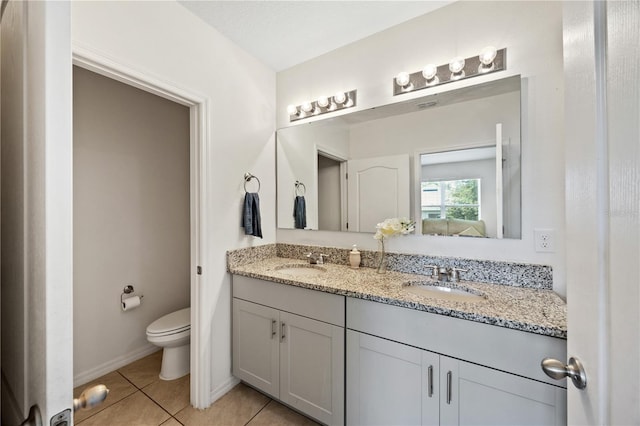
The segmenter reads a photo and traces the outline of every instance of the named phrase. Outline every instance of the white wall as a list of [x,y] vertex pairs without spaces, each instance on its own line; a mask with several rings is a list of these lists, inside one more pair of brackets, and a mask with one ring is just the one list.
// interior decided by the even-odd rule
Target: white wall
[[[522,240],[474,240],[437,237],[408,237],[391,240],[388,250],[424,254],[522,262],[551,265],[554,270],[554,288],[560,295],[565,295],[564,224],[564,161],[562,127],[563,107],[562,10],[560,2],[457,2],[445,7],[278,73],[277,102],[277,128],[289,125],[286,106],[340,90],[358,89],[358,110],[444,91],[518,74],[522,74]],[[416,72],[429,62],[444,64],[457,55],[465,57],[475,55],[488,44],[508,50],[507,71],[453,83],[393,98],[391,89],[393,77],[400,71]],[[327,245],[345,247],[355,243],[366,249],[375,249],[376,245],[370,234],[358,234],[326,232],[303,233],[293,230],[277,230],[277,242]],[[556,232],[556,253],[536,253],[534,247],[533,228],[554,228]]]
[[[141,354],[157,348],[147,342],[145,331],[148,325],[163,315],[189,306],[190,283],[189,146],[189,108],[78,67],[74,67],[74,349],[74,368],[75,384],[80,385],[131,361]],[[136,294],[144,294],[143,305],[125,313],[120,308],[120,296],[124,285],[134,285]]]
[[[202,326],[211,327],[208,341],[201,343],[211,349],[211,397],[217,397],[232,381],[231,371],[230,278],[226,271],[225,250],[275,242],[275,172],[274,167],[275,73],[175,2],[73,2],[71,7],[72,17],[72,39],[74,44],[99,53],[135,70],[207,98],[209,105],[210,150],[204,153],[206,162],[212,165],[208,177],[209,230],[204,242],[209,248],[209,257],[202,262],[208,266],[204,269],[201,306],[208,318]],[[260,179],[262,186],[260,193],[264,240],[245,236],[240,226],[243,195],[243,175],[247,170]]]

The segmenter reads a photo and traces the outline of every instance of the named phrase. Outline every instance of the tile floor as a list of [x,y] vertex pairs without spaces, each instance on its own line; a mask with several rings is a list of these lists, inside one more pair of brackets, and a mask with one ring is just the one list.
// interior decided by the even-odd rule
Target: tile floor
[[159,351],[73,390],[76,398],[84,389],[95,384],[105,384],[111,391],[103,404],[91,410],[76,412],[75,423],[81,426],[111,426],[120,425],[135,426],[224,425],[255,426],[278,425],[286,426],[291,425],[312,426],[318,424],[313,421],[243,384],[237,386],[205,410],[197,410],[189,405],[189,392],[190,380],[188,376],[172,381],[161,381],[158,377],[163,352]]

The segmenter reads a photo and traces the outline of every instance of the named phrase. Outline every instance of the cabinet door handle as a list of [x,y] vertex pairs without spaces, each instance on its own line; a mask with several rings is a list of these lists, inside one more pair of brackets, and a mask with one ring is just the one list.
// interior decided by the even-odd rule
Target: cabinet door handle
[[281,324],[281,341],[284,341],[285,337],[285,324],[283,321]]
[[452,397],[452,373],[450,370],[447,374],[447,396],[446,403],[449,404],[451,403]]
[[277,322],[276,320],[272,320],[271,329],[271,339],[272,339],[276,336],[277,332],[277,330],[276,326]]
[[428,397],[430,397],[430,399],[433,395],[433,366],[430,365],[428,368]]

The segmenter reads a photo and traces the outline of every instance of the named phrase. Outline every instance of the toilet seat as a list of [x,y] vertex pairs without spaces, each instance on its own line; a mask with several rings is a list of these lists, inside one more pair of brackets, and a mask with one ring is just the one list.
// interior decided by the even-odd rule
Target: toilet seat
[[181,310],[170,313],[156,320],[148,326],[146,332],[147,336],[154,337],[167,336],[191,331],[190,330],[190,308],[186,308]]

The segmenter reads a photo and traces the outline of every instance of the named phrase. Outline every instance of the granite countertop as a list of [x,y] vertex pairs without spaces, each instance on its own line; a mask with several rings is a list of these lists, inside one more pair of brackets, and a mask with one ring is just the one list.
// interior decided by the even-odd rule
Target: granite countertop
[[435,284],[448,286],[423,275],[417,275],[392,271],[380,275],[372,268],[351,269],[347,266],[327,263],[318,266],[327,271],[313,276],[294,276],[278,270],[285,265],[305,265],[303,260],[278,257],[271,257],[251,263],[229,267],[230,273],[254,278],[388,304],[483,323],[559,338],[566,339],[567,335],[566,320],[566,304],[557,294],[550,290],[516,287],[505,285],[462,281],[451,286],[458,286],[477,294],[487,296],[483,301],[465,302],[449,300],[410,293],[403,288],[403,283],[410,281],[428,281]]

